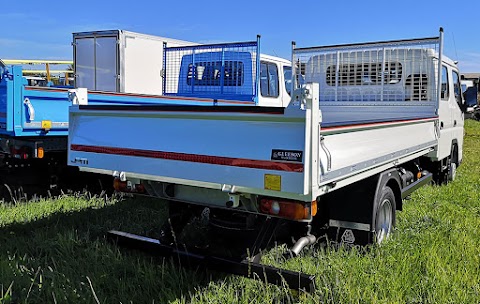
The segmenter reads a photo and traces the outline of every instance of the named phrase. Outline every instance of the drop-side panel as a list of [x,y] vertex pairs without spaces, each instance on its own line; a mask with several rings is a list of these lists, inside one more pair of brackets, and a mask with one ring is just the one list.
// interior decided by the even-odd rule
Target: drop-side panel
[[223,185],[250,189],[251,193],[264,193],[272,190],[277,191],[279,196],[293,194],[304,195],[304,171],[305,121],[304,116],[296,117],[285,115],[283,109],[246,107],[212,107],[190,106],[179,107],[157,106],[142,106],[133,111],[132,107],[114,106],[100,110],[96,107],[81,106],[70,108],[69,163],[87,169],[96,169],[126,172],[127,178],[142,175],[155,176],[157,180],[169,181],[180,180],[185,184],[195,185],[199,183],[208,183],[209,187],[221,189]]
[[[325,166],[320,166],[320,183],[323,184],[338,180],[381,165],[387,163],[394,165],[399,165],[406,160],[408,156],[423,150],[427,150],[432,147],[436,146],[437,142],[435,130],[436,117],[431,118],[416,119],[401,121],[377,123],[338,127],[323,128],[322,133],[324,137],[324,147],[331,152],[331,167],[329,171]],[[327,160],[324,154],[321,154],[321,163],[326,164]]]

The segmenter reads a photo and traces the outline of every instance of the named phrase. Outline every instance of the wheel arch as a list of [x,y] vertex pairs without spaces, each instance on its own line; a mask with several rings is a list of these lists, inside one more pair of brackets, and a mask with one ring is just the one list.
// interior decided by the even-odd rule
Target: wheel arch
[[396,205],[396,210],[402,211],[403,209],[403,202],[401,193],[401,189],[400,185],[397,180],[391,179],[385,184],[390,187],[393,191],[395,197]]
[[458,147],[458,141],[457,139],[453,139],[452,141],[451,152],[450,156],[451,156],[452,161],[456,163],[458,167],[459,163],[459,157],[458,152],[459,154]]
[[[402,210],[401,185],[402,185],[401,178],[397,169],[393,168],[391,169],[380,173],[375,191],[375,195],[374,202],[378,202],[378,197],[381,193],[381,189],[386,186],[390,187],[394,193],[395,199],[396,210]],[[376,206],[374,206],[373,210],[376,210]]]

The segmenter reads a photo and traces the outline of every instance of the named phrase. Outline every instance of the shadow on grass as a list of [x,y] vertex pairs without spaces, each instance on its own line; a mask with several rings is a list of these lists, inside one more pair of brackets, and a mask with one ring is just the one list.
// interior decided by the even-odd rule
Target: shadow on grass
[[[130,303],[162,303],[178,300],[187,301],[193,293],[211,280],[212,276],[204,270],[187,270],[174,264],[171,259],[156,257],[130,250],[118,248],[106,240],[106,231],[115,229],[152,237],[158,235],[161,226],[166,218],[166,205],[158,201],[135,198],[113,203],[99,199],[88,208],[72,212],[68,208],[39,219],[21,223],[8,224],[0,228],[0,302],[23,302],[44,303],[65,302]],[[66,197],[61,200],[71,200],[64,205],[75,204],[78,199]],[[14,213],[16,207],[11,207]]]

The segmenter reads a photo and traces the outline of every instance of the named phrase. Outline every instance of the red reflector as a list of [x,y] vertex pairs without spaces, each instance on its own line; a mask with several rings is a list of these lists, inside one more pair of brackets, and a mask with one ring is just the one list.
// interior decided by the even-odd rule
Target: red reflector
[[146,192],[145,187],[141,184],[135,184],[135,191],[138,193],[144,193]]
[[127,188],[127,182],[122,181],[118,178],[116,178],[115,177],[113,186],[116,191],[122,192],[126,192]]

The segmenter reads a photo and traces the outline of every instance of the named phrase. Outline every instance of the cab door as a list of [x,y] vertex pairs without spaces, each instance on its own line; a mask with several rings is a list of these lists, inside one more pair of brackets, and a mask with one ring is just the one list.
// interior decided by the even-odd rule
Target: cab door
[[453,155],[458,159],[453,159],[458,165],[462,158],[463,137],[464,123],[464,115],[463,110],[465,101],[464,101],[461,88],[461,82],[459,74],[456,69],[452,68],[452,87],[454,94],[450,100],[451,106],[451,115],[453,124],[452,129],[452,142],[457,148],[457,155]]
[[451,100],[454,100],[454,97],[452,81],[451,71],[447,65],[442,65],[441,78],[441,97],[439,103],[439,112],[438,110],[439,120],[440,134],[438,146],[437,157],[439,160],[447,157],[450,155],[451,149],[453,123],[452,108],[452,104]]

